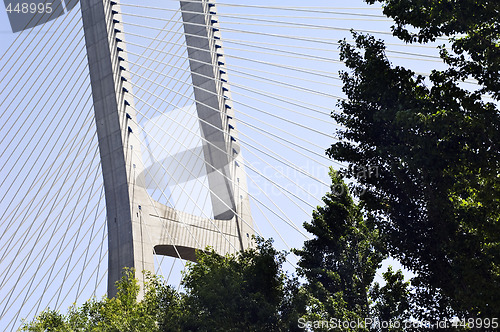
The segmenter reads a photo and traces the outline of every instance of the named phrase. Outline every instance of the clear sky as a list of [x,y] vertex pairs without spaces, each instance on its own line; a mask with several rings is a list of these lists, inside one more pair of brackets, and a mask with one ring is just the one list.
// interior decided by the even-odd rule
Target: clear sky
[[[0,270],[5,271],[0,278],[0,326],[15,327],[18,320],[46,307],[65,308],[75,301],[80,303],[94,294],[100,296],[106,293],[107,250],[104,203],[87,65],[79,7],[44,26],[19,33],[11,33],[5,10],[0,10],[0,147],[0,210],[2,214],[0,226]],[[381,15],[380,8],[368,6],[359,0],[265,1],[218,0],[217,10],[240,140],[247,173],[252,212],[257,232],[267,238],[272,237],[279,249],[299,248],[308,236],[302,228],[328,188],[328,166],[341,167],[338,163],[325,157],[324,152],[335,140],[335,133],[339,128],[329,115],[338,110],[336,103],[343,95],[338,74],[344,68],[339,59],[338,40],[351,40],[350,29],[367,32],[387,41],[390,59],[394,64],[409,66],[422,74],[440,65],[434,47],[415,47],[402,44],[390,36],[390,21]],[[197,131],[193,120],[191,88],[177,1],[171,0],[121,1],[135,97],[139,111],[138,121],[147,133],[160,133],[158,122],[172,134],[163,140],[164,150],[151,140],[144,145],[144,160],[151,165],[153,159],[167,160],[172,154],[199,147],[200,140],[189,134]],[[208,192],[202,176],[197,180],[183,180],[171,169],[173,182],[159,183],[175,207],[200,215],[211,214],[203,201]],[[183,264],[167,258],[161,265],[163,274],[176,284]],[[288,270],[292,271],[296,258],[289,254]],[[168,125],[167,113],[179,119]],[[161,195],[152,188],[151,195]]]

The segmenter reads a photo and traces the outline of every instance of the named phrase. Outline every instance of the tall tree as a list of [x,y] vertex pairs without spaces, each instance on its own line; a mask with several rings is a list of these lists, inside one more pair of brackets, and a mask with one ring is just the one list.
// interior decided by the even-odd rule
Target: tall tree
[[[383,274],[385,285],[381,287],[375,280],[376,271],[380,268],[382,260],[387,257],[383,244],[384,240],[372,218],[361,205],[354,201],[347,186],[339,173],[331,169],[330,174],[332,181],[331,189],[323,198],[324,206],[319,206],[314,210],[312,220],[303,225],[313,236],[312,240],[305,241],[303,248],[294,252],[299,256],[299,273],[307,280],[302,290],[309,295],[308,309],[301,318],[311,322],[313,331],[327,331],[340,328],[344,331],[380,331],[379,326],[374,322],[386,322],[397,321],[401,323],[410,318],[410,283],[405,282],[401,271],[394,272],[391,268]],[[375,176],[367,170],[357,172],[359,176]],[[329,321],[326,326],[319,324],[315,327],[313,321]],[[370,322],[365,325],[359,322]],[[403,329],[393,329],[398,332]]]
[[285,258],[284,254],[275,250],[270,240],[265,241],[257,237],[257,244],[255,249],[250,248],[234,255],[221,256],[212,251],[198,253],[197,263],[190,263],[181,283],[186,287],[185,308],[189,313],[190,321],[185,323],[182,330],[215,331],[290,331],[297,330],[297,323],[298,315],[295,309],[295,301],[294,297],[298,291],[298,284],[296,280],[288,277],[282,268]]
[[[355,35],[356,46],[343,42],[341,46],[341,57],[350,71],[342,73],[347,100],[339,102],[343,113],[332,116],[347,128],[338,133],[346,141],[333,144],[327,153],[333,158],[351,164],[342,174],[358,180],[355,187],[363,204],[375,217],[375,223],[384,237],[387,251],[417,274],[416,283],[423,301],[434,302],[445,317],[450,307],[457,313],[498,317],[500,305],[500,187],[500,116],[496,104],[482,100],[482,93],[487,92],[498,99],[499,31],[498,2],[486,1],[386,0],[384,12],[397,21],[393,32],[405,41],[427,41],[442,35],[463,34],[451,39],[454,53],[442,50],[441,55],[450,68],[443,71],[432,71],[428,81],[407,68],[392,67],[385,53],[385,47],[382,42],[363,35]],[[462,88],[461,83],[468,77],[476,78],[480,85],[476,92]],[[377,168],[377,177],[356,177],[356,169]]]
[[323,198],[324,206],[317,207],[313,214],[312,220],[304,224],[305,229],[314,235],[313,239],[305,241],[303,249],[294,251],[300,257],[299,264],[299,272],[308,280],[308,287],[311,292],[324,306],[330,317],[337,318],[348,316],[352,319],[358,317],[369,317],[369,306],[368,291],[381,262],[384,258],[384,254],[376,248],[379,241],[378,232],[368,220],[364,218],[361,208],[354,202],[347,187],[340,176],[334,171],[330,169],[330,174],[332,181],[331,190]]

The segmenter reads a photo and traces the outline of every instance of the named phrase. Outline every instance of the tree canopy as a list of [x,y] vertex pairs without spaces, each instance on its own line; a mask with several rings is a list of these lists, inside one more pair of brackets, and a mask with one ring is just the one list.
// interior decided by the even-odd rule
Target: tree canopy
[[[294,305],[294,296],[298,290],[298,283],[292,278],[287,277],[282,268],[285,258],[284,253],[279,252],[274,249],[271,241],[263,241],[257,237],[257,249],[250,248],[235,255],[220,256],[213,251],[198,253],[197,263],[189,263],[187,271],[183,278],[182,283],[186,289],[186,293],[183,297],[185,314],[189,316],[181,330],[222,331],[292,331],[296,328],[297,314]],[[167,321],[164,326],[169,326]]]
[[32,322],[25,322],[21,329],[23,331],[37,332],[46,331],[58,331],[62,332],[79,331],[157,331],[158,312],[158,299],[167,298],[173,291],[170,287],[159,288],[158,279],[149,274],[146,289],[146,294],[143,301],[136,301],[139,290],[138,282],[134,278],[133,270],[125,270],[122,279],[117,283],[118,289],[116,297],[110,299],[104,296],[101,300],[90,299],[80,307],[72,306],[66,315],[50,309],[40,313]]
[[[489,1],[480,1],[383,0],[385,14],[395,19],[394,34],[407,42],[424,42],[440,36],[451,36],[452,52],[442,49],[441,56],[450,67],[442,71],[433,70],[428,78],[416,74],[410,69],[392,66],[386,54],[383,42],[366,35],[355,34],[355,46],[345,42],[341,43],[341,58],[349,69],[341,74],[347,99],[339,103],[342,112],[332,116],[346,128],[338,133],[344,141],[333,144],[327,153],[334,159],[349,163],[350,167],[341,173],[358,181],[354,186],[363,205],[373,216],[389,254],[418,275],[413,283],[419,284],[422,297],[432,298],[443,315],[449,314],[447,307],[458,313],[498,317],[500,303],[500,116],[497,104],[484,101],[482,94],[489,93],[498,101],[499,49],[499,3]],[[376,177],[356,177],[356,170],[367,168],[379,170]],[[466,89],[461,85],[466,78],[478,79],[478,89]]]
[[442,56],[444,61],[452,67],[446,72],[456,79],[462,79],[470,76],[477,80],[481,87],[480,92],[492,94],[496,98],[500,98],[500,46],[499,42],[500,32],[499,24],[500,10],[500,5],[499,1],[479,0],[442,1],[438,0],[364,0],[368,3],[372,4],[376,2],[382,3],[384,7],[383,13],[395,21],[393,28],[394,35],[407,42],[422,42],[433,41],[442,36],[450,37],[453,55],[443,50]]
[[[354,202],[347,187],[338,173],[331,170],[332,183],[331,190],[323,199],[325,204],[314,211],[312,221],[305,226],[315,237],[306,242],[303,249],[295,251],[300,257],[300,273],[306,280],[301,284],[296,277],[287,275],[283,269],[285,254],[274,249],[271,240],[256,239],[256,248],[250,248],[234,255],[221,256],[211,249],[197,252],[197,263],[188,263],[181,282],[185,290],[179,291],[166,284],[162,278],[147,273],[144,298],[138,300],[139,286],[132,270],[125,270],[122,278],[118,283],[118,292],[115,298],[91,299],[79,307],[73,305],[65,315],[49,309],[38,315],[33,321],[25,323],[22,330],[34,332],[49,331],[106,331],[110,332],[143,331],[300,331],[307,327],[315,331],[327,331],[332,327],[331,323],[355,322],[366,318],[387,319],[407,319],[409,284],[404,282],[401,272],[393,272],[390,268],[384,275],[386,285],[380,286],[374,282],[375,272],[384,256],[378,249],[381,239],[373,224],[364,214],[362,208]],[[378,331],[374,328],[360,326],[350,330],[357,331]]]
[[[368,291],[375,277],[375,273],[385,256],[380,250],[379,236],[378,232],[363,215],[361,208],[353,200],[346,185],[335,171],[331,170],[330,175],[332,179],[331,191],[323,198],[324,206],[317,207],[313,214],[313,220],[304,224],[305,229],[315,237],[305,242],[302,250],[294,250],[299,257],[299,272],[307,278],[309,288],[313,295],[325,304],[330,303],[336,304],[328,310],[331,317],[342,317],[344,313],[338,309],[344,309],[354,316],[369,317],[369,304]],[[333,299],[341,299],[341,304]]]
[[91,299],[79,307],[72,306],[66,315],[49,309],[38,315],[33,321],[25,323],[21,330],[34,332],[45,331],[102,331],[106,332],[205,331],[290,331],[299,330],[297,326],[298,312],[298,284],[296,279],[288,277],[282,269],[284,255],[273,248],[271,242],[257,239],[257,247],[234,255],[221,256],[212,250],[197,252],[198,263],[188,263],[182,282],[186,291],[180,292],[168,285],[159,277],[148,274],[143,299],[138,300],[139,286],[132,270],[125,270],[122,278],[118,283],[118,291],[115,298]]
[[[380,331],[376,322],[407,322],[411,315],[410,300],[410,283],[405,281],[401,271],[394,271],[390,267],[383,275],[384,287],[375,282],[376,272],[387,255],[383,245],[384,240],[371,215],[364,209],[363,205],[355,202],[348,187],[338,172],[330,168],[330,176],[332,180],[331,190],[323,198],[324,206],[319,206],[314,210],[312,220],[303,225],[313,236],[312,240],[305,241],[303,248],[294,252],[299,256],[298,273],[306,279],[302,291],[308,295],[307,309],[301,317],[310,321],[326,321],[331,322],[329,326],[312,329],[316,331],[328,331],[340,326],[343,331]],[[352,322],[370,322],[374,324],[356,324],[352,326]]]

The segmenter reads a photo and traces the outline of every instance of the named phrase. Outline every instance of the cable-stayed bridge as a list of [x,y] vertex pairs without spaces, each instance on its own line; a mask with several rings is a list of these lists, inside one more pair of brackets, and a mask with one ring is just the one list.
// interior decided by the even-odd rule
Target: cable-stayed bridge
[[[98,39],[100,31],[89,31],[84,5],[100,1],[65,2],[61,16],[42,24],[13,34],[6,13],[2,13],[2,43],[0,56],[1,168],[0,281],[0,327],[7,331],[18,329],[21,318],[30,318],[47,307],[64,310],[74,302],[81,303],[91,297],[106,294],[111,249],[108,245],[110,214],[104,179],[116,176],[101,160],[104,147],[115,144],[114,138],[104,140],[113,129],[100,136],[97,111],[96,91],[117,93],[123,119],[120,131],[128,140],[123,171],[145,191],[143,203],[133,205],[136,220],[146,220],[146,204],[159,215],[173,212],[187,217],[170,218],[177,223],[178,229],[163,227],[164,239],[170,240],[159,246],[153,239],[160,232],[147,220],[140,236],[156,251],[153,262],[155,271],[176,285],[189,250],[180,245],[180,238],[189,239],[196,248],[211,242],[197,228],[211,228],[221,242],[212,244],[233,251],[249,245],[251,233],[274,239],[277,247],[285,250],[300,246],[308,236],[302,226],[329,187],[327,168],[340,166],[325,156],[324,151],[335,139],[336,125],[330,116],[342,94],[338,71],[343,68],[338,55],[338,40],[351,39],[350,28],[388,40],[388,53],[394,62],[412,66],[422,72],[441,63],[432,47],[407,47],[390,38],[390,22],[376,9],[360,2],[315,0],[306,6],[300,1],[257,2],[225,1],[106,1],[106,37],[113,42],[112,78],[116,90],[110,92],[100,79],[91,78],[93,61],[100,60],[102,49],[97,46],[94,60],[89,49],[89,39]],[[217,113],[219,126],[200,116],[200,108]],[[225,233],[222,221],[232,219],[234,213],[241,225]],[[200,46],[198,31],[211,31],[205,37],[210,47]],[[128,209],[116,203],[113,208],[117,215]],[[201,3],[207,7],[201,12],[191,6]],[[290,254],[288,267],[292,270],[296,259]],[[204,20],[186,22],[193,15]],[[233,242],[228,238],[231,233],[239,239]],[[196,57],[208,54],[209,61]],[[216,188],[221,184],[231,190]]]

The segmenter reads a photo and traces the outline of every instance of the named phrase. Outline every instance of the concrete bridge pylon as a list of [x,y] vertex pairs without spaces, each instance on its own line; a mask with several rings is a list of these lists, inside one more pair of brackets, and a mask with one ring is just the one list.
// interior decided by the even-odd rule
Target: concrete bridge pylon
[[181,10],[195,102],[203,142],[203,153],[214,218],[205,218],[189,214],[157,202],[148,194],[145,181],[145,168],[142,158],[139,131],[130,77],[125,37],[119,0],[80,0],[89,67],[106,202],[108,234],[108,297],[116,294],[115,282],[120,279],[124,267],[135,268],[140,283],[144,281],[143,270],[154,271],[154,255],[164,255],[195,261],[195,251],[210,246],[221,254],[232,253],[252,246],[253,224],[247,190],[245,169],[240,151],[229,86],[225,78],[224,59],[216,13],[216,3],[211,0],[199,0],[179,1]]

